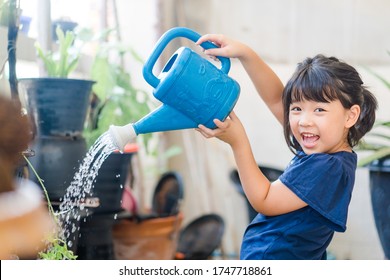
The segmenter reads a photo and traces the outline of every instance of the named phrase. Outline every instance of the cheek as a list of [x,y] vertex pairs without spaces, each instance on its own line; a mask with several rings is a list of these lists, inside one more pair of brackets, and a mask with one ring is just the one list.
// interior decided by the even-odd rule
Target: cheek
[[298,129],[299,125],[298,126],[299,120],[297,118],[291,117],[289,119],[289,123],[291,132],[295,135],[295,134]]
[[298,125],[298,121],[300,120],[296,117],[290,115],[289,118],[289,123],[292,130],[293,127],[297,127]]
[[345,130],[343,122],[340,120],[336,120],[333,122],[328,122],[322,126],[321,130],[322,132],[322,137],[327,139],[332,142],[334,141],[338,141],[342,138],[343,138]]

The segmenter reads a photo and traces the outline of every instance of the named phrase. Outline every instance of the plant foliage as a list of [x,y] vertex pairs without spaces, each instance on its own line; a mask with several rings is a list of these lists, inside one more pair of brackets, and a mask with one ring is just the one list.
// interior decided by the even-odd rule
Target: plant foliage
[[[155,105],[152,101],[151,94],[144,90],[136,87],[132,81],[132,77],[125,64],[125,60],[137,63],[144,63],[139,56],[132,48],[118,43],[112,43],[106,42],[101,44],[93,63],[90,77],[98,82],[93,87],[93,98],[84,134],[90,147],[100,135],[107,131],[110,125],[124,125],[138,120],[150,112]],[[148,147],[148,142],[154,136],[150,134],[141,136],[146,148]]]
[[59,48],[57,52],[48,51],[46,54],[38,43],[36,43],[35,46],[38,55],[42,60],[44,64],[45,69],[49,77],[67,78],[71,72],[75,70],[78,64],[80,53],[80,51],[73,47],[75,40],[76,36],[74,31],[67,31],[65,34],[59,26],[57,26],[56,31],[57,36],[59,44]]
[[[377,120],[373,128],[372,132],[368,133],[358,146],[358,150],[363,151],[370,151],[371,153],[358,161],[358,166],[361,167],[365,166],[376,160],[382,159],[386,157],[390,156],[390,120]],[[367,70],[381,81],[390,91],[390,82],[384,77],[373,71],[369,69]]]

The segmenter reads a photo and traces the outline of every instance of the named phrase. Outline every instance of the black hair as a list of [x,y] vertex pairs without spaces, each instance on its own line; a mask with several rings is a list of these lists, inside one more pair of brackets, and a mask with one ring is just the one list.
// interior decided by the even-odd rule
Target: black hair
[[319,54],[312,58],[307,58],[302,62],[298,64],[296,70],[286,85],[283,92],[284,126],[284,134],[287,144],[292,152],[296,153],[301,147],[294,137],[291,130],[289,120],[289,108],[291,103],[304,100],[328,103],[335,100],[339,100],[344,108],[348,109],[355,105],[360,106],[361,112],[356,124],[350,128],[348,135],[348,143],[353,148],[367,132],[371,130],[375,121],[375,112],[377,108],[377,101],[374,95],[366,89],[360,76],[354,67],[334,57],[329,57]]

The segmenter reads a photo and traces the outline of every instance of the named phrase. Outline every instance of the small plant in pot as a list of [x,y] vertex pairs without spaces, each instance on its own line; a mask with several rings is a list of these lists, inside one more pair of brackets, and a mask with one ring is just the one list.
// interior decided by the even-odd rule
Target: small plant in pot
[[35,45],[39,58],[41,58],[44,64],[46,72],[49,77],[68,78],[69,74],[76,69],[79,59],[79,50],[72,48],[76,37],[75,33],[72,31],[68,31],[64,34],[63,30],[57,25],[56,32],[58,38],[59,46],[59,50],[55,53],[51,51],[45,53],[38,42]]
[[[369,180],[371,199],[375,223],[379,237],[384,253],[386,259],[390,259],[390,120],[378,120],[375,124],[372,131],[365,136],[364,140],[359,144],[358,149],[360,151],[368,154],[361,157],[358,162],[358,167],[368,167],[369,171]],[[390,90],[390,83],[387,79],[376,73],[370,70],[371,73],[376,77]]]
[[91,80],[69,78],[70,74],[74,72],[78,64],[80,53],[80,49],[74,45],[76,38],[75,32],[71,31],[64,32],[58,27],[56,30],[58,38],[58,51],[54,52],[50,51],[44,52],[37,43],[36,48],[38,57],[42,60],[47,77],[29,78],[25,78],[19,79],[20,87],[24,90],[27,101],[27,106],[30,114],[36,118],[34,121],[38,134],[42,136],[80,136],[82,133],[90,99],[91,88],[95,82]]
[[[65,193],[66,188],[73,178],[75,169],[86,152],[86,144],[82,134],[89,105],[92,87],[95,81],[84,79],[68,78],[75,72],[81,53],[81,46],[76,44],[76,38],[81,37],[76,32],[72,31],[63,32],[60,28],[57,28],[58,41],[57,50],[44,52],[40,46],[36,44],[37,56],[42,59],[47,76],[43,77],[25,78],[19,79],[19,84],[26,101],[26,108],[32,120],[34,137],[33,149],[36,155],[30,159],[37,171],[44,180],[49,192],[50,199],[57,202]],[[36,177],[31,177],[37,183]]]
[[364,156],[359,160],[358,165],[360,167],[368,166],[390,157],[390,121],[384,121],[377,121],[374,126],[372,132],[368,134],[364,141],[359,144],[358,150],[363,151],[370,152],[369,155]]

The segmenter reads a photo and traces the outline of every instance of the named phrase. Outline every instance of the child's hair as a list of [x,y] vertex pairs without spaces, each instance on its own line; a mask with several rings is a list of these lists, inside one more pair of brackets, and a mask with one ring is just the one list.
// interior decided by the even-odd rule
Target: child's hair
[[373,94],[364,86],[359,74],[356,69],[334,57],[329,57],[319,54],[312,58],[307,58],[302,62],[298,64],[295,72],[286,85],[283,92],[284,126],[284,133],[285,139],[291,151],[295,153],[302,149],[292,134],[289,121],[290,103],[304,100],[328,103],[335,100],[339,100],[344,108],[348,109],[355,105],[359,105],[361,109],[359,118],[354,126],[350,128],[347,139],[350,146],[354,147],[365,134],[372,128],[375,121],[375,112],[377,108],[377,101]]

